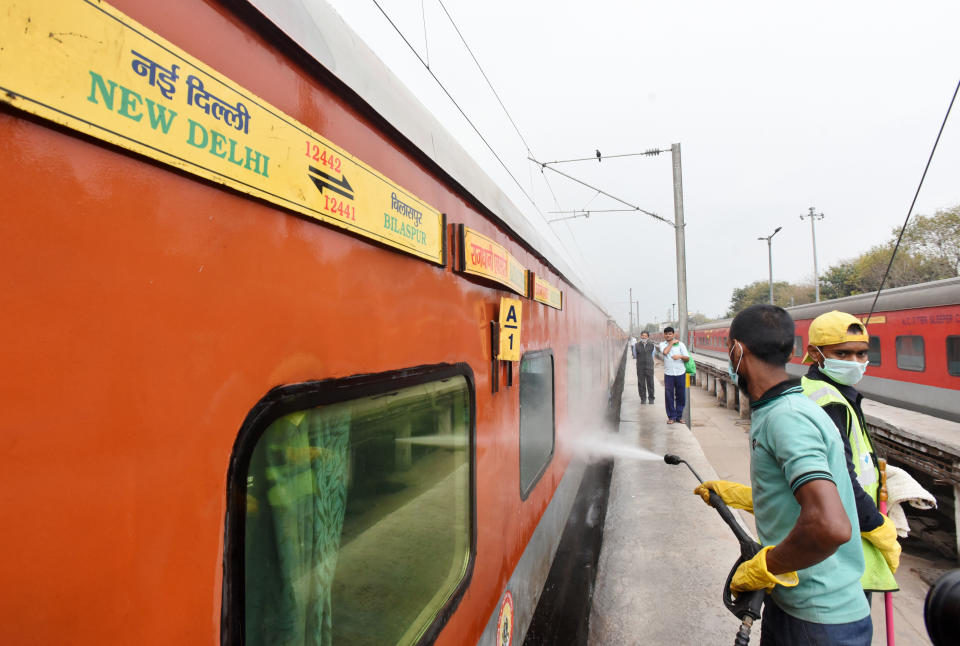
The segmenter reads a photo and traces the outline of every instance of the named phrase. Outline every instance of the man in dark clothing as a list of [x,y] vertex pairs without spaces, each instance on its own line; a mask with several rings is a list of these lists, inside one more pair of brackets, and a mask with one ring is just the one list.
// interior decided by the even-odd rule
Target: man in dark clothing
[[645,331],[641,333],[641,337],[635,346],[636,365],[639,395],[642,403],[654,404],[654,362],[653,353],[656,345],[649,339],[649,333]]

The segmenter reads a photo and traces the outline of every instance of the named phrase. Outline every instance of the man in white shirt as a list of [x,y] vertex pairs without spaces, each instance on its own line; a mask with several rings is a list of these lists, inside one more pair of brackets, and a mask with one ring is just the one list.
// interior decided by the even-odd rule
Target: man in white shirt
[[688,350],[683,343],[674,338],[675,334],[673,327],[665,327],[664,332],[665,341],[660,344],[659,349],[664,357],[665,395],[665,406],[669,424],[681,422],[685,405],[685,376],[686,372],[685,363],[689,358]]

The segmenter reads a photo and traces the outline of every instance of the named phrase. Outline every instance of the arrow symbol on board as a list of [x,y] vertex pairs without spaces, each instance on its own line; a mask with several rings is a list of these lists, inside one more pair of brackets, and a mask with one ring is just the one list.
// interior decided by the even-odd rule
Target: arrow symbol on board
[[348,199],[354,199],[353,190],[345,175],[338,179],[310,165],[309,167],[310,172],[317,175],[307,175],[322,194],[324,187],[325,187],[343,196]]

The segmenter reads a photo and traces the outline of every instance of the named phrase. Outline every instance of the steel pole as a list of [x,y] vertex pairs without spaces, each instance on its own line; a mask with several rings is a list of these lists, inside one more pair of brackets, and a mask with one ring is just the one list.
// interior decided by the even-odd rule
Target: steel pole
[[678,307],[678,330],[680,339],[686,346],[688,342],[687,335],[687,289],[685,255],[685,227],[683,205],[681,147],[679,143],[673,143],[671,147],[672,159],[675,218],[676,251],[677,273]]
[[629,306],[629,316],[630,320],[628,330],[628,332],[632,337],[633,333],[633,309],[632,288],[629,288],[629,298],[628,302]]
[[773,296],[772,266],[772,236],[767,238],[768,246],[768,253],[769,275],[769,301],[771,305],[774,303]]
[[820,302],[819,277],[815,232],[815,220],[824,218],[824,215],[815,213],[814,207],[809,207],[809,214],[800,216],[801,221],[805,218],[809,217],[811,222],[811,233],[813,249],[814,272],[815,294],[815,302]]
[[817,259],[817,253],[815,233],[815,225],[814,208],[810,206],[811,235],[812,237],[814,269],[815,295],[815,302],[819,302],[820,300],[819,279]]

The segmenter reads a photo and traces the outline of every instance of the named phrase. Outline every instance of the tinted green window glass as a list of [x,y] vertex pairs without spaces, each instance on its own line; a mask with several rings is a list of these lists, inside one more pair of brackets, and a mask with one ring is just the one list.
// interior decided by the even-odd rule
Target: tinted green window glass
[[470,458],[470,394],[466,378],[461,376],[295,412],[273,421],[253,449],[248,470],[244,565],[246,643],[252,646],[297,646],[413,644],[431,625],[468,570],[471,544]]
[[794,336],[794,346],[793,355],[796,357],[801,357],[803,354],[803,344],[801,336]]
[[960,336],[948,336],[946,341],[947,363],[949,376],[960,376]]
[[526,354],[521,358],[520,373],[520,481],[522,495],[526,496],[545,469],[553,453],[554,443],[554,378],[553,355],[547,352],[539,352]]
[[897,367],[904,370],[915,371],[923,371],[925,368],[924,339],[920,336],[898,336],[896,339],[896,351]]
[[881,365],[881,349],[879,337],[870,335],[868,345],[868,360],[871,365],[877,366]]

